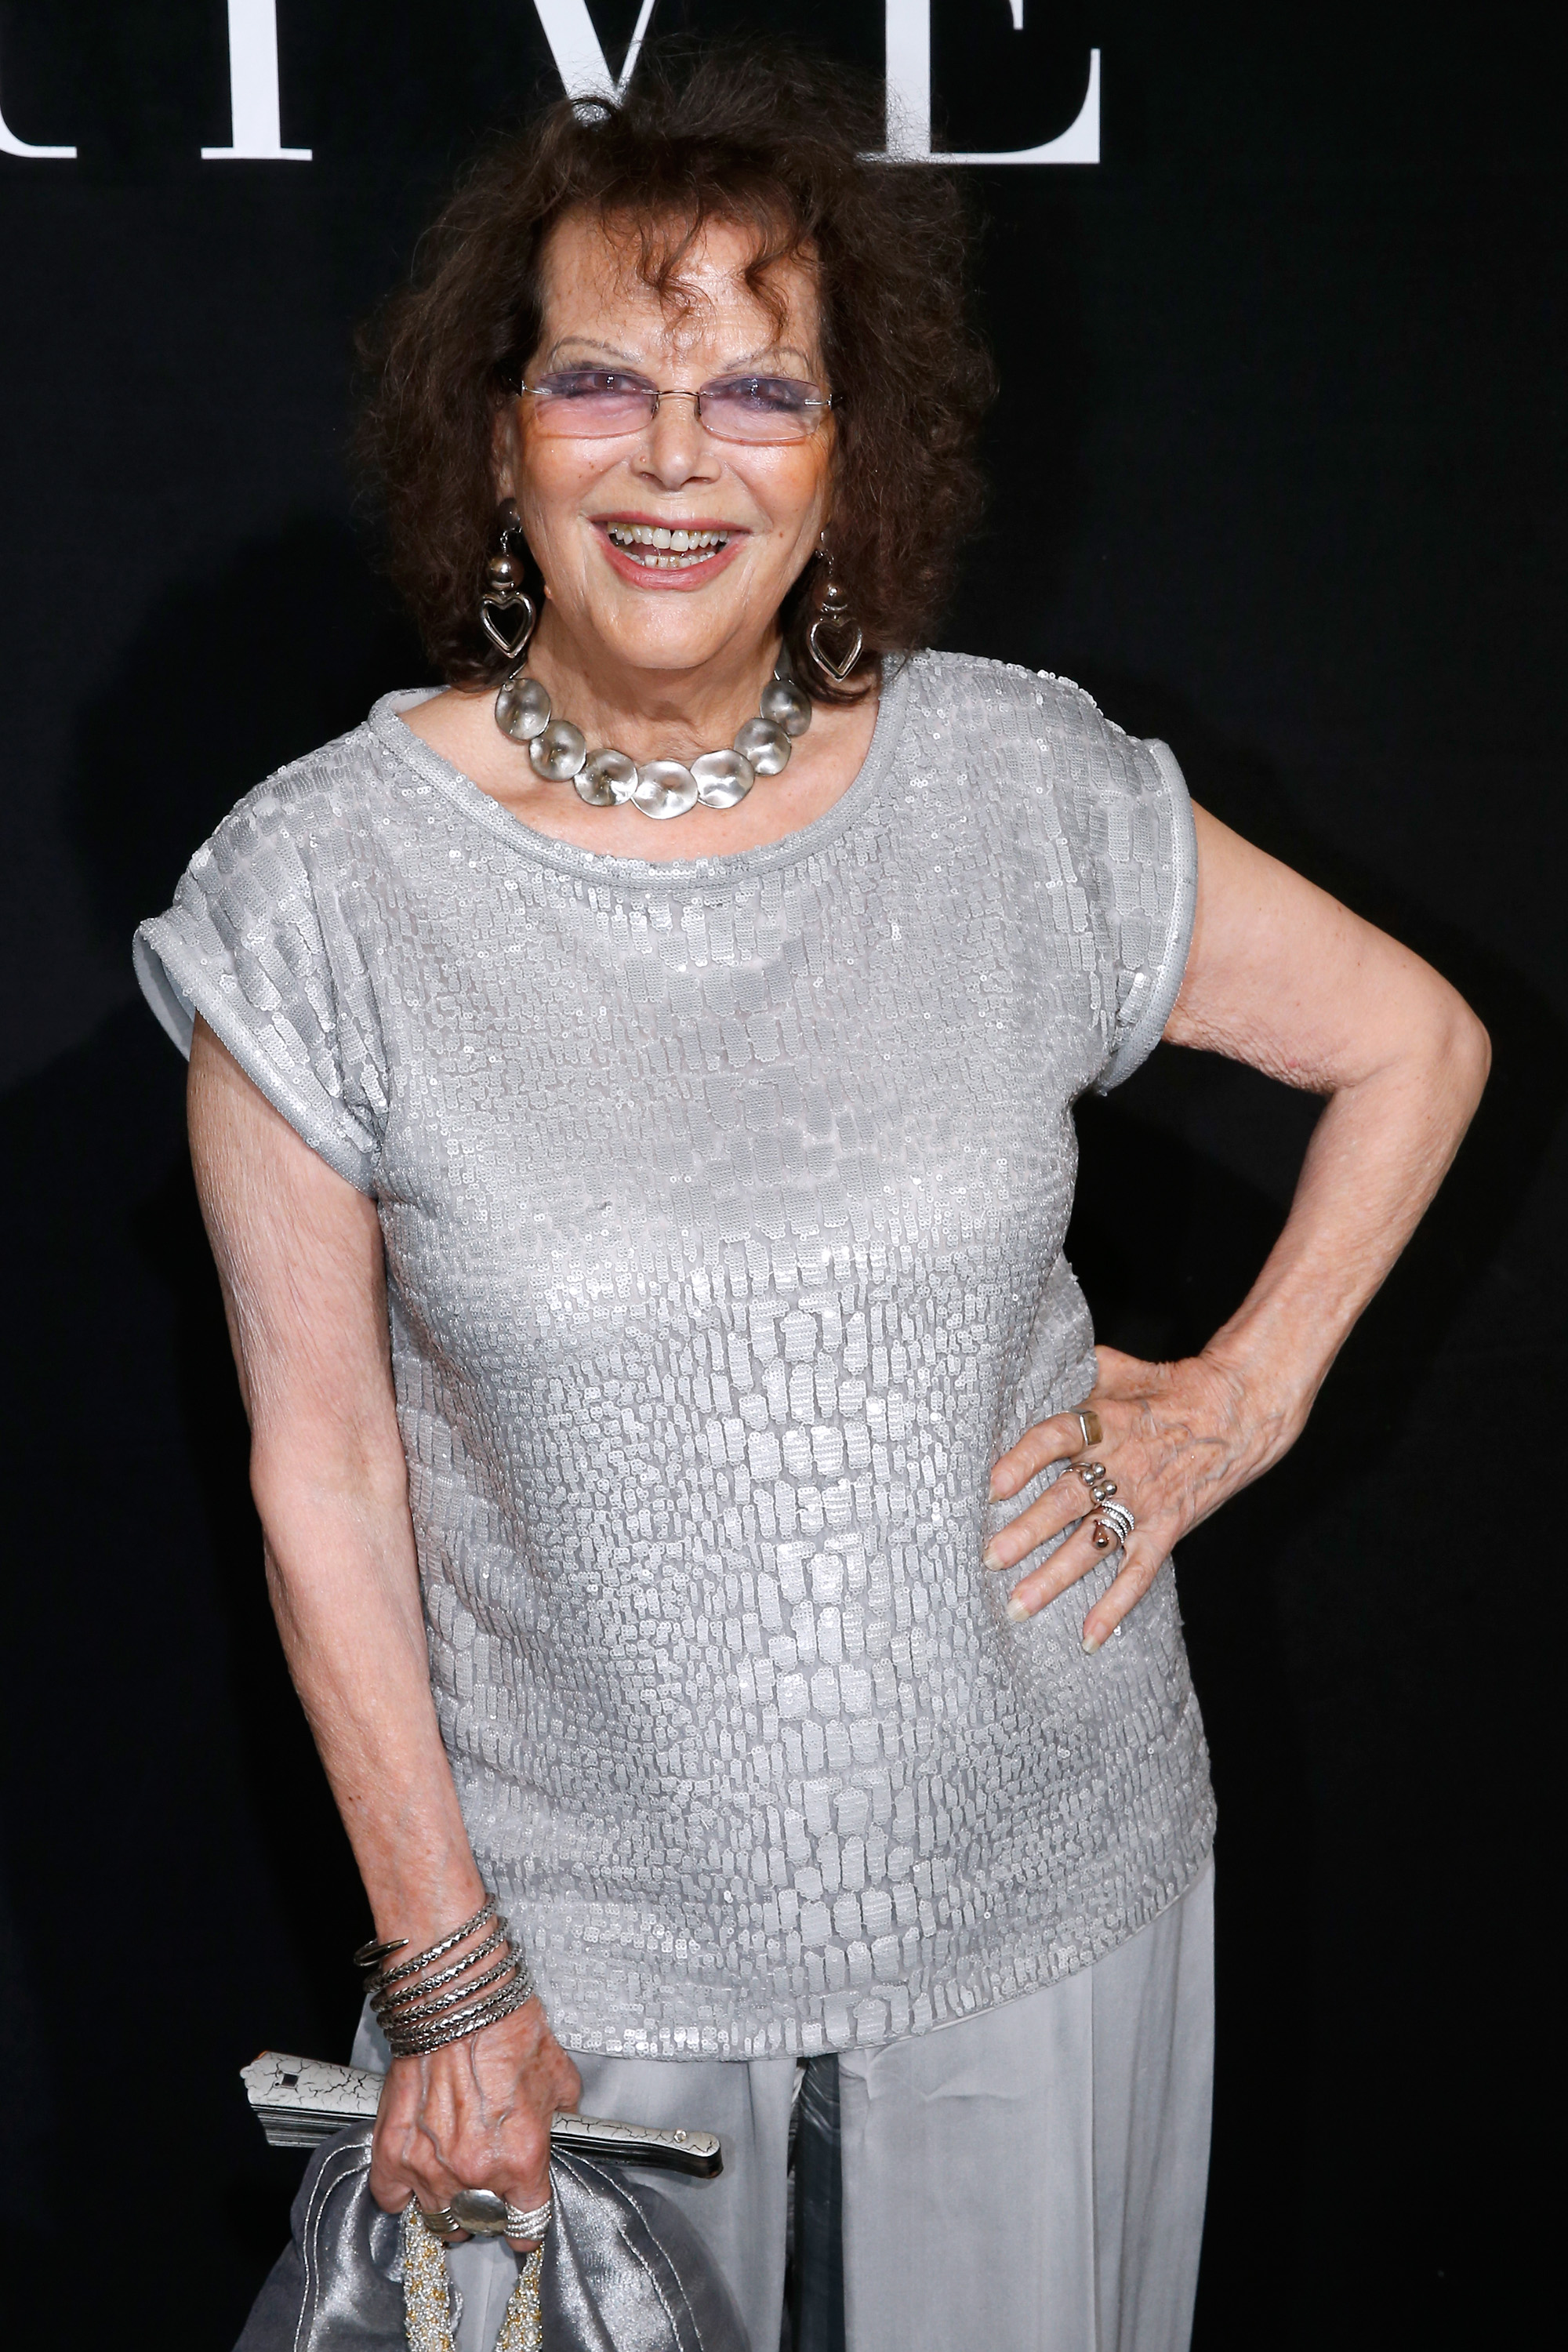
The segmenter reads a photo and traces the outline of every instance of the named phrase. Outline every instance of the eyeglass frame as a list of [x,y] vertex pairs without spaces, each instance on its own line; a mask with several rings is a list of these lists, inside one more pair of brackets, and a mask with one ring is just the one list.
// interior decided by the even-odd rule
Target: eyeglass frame
[[[574,436],[563,435],[559,437],[609,438],[630,437],[633,433],[644,431],[657,421],[659,406],[665,397],[691,398],[694,417],[712,437],[729,442],[733,446],[788,446],[784,443],[746,442],[743,437],[717,434],[703,417],[701,404],[703,394],[727,383],[760,382],[769,380],[758,375],[742,375],[716,378],[695,389],[677,387],[662,388],[648,384],[646,392],[651,403],[645,425],[628,426],[624,433]],[[830,391],[818,398],[801,403],[801,407],[826,412],[833,410],[837,398]],[[520,374],[512,387],[514,396],[537,395],[542,387],[529,384]],[[772,380],[800,382],[811,380],[784,378]]]

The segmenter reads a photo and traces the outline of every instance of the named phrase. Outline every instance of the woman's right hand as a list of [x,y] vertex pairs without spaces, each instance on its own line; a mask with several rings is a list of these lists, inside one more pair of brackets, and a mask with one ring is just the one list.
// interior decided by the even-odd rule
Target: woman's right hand
[[[574,2112],[582,2089],[577,2069],[550,2032],[542,2002],[534,1997],[504,2019],[422,2057],[393,2060],[379,2104],[369,2186],[382,2209],[399,2213],[413,2198],[426,2213],[441,2210],[459,2189],[488,2189],[518,2209],[536,2209],[550,2201],[550,2121],[556,2112]],[[510,2240],[520,2252],[533,2242]]]

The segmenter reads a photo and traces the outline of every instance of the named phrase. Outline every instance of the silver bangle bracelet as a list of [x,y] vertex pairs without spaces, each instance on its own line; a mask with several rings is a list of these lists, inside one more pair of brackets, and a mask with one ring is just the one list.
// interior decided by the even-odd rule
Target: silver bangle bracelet
[[406,1938],[363,1946],[354,1956],[355,1964],[368,1972],[374,1970],[377,1986],[383,1989],[410,1976],[457,1948],[496,1911],[496,1896],[489,1895],[473,1916],[439,1941],[393,1969],[384,1963],[395,1953],[406,1948]]
[[[454,1983],[498,1948],[509,1956],[513,1948],[506,1931],[499,1930],[454,1968],[441,1971],[431,1979],[417,1979],[392,1991],[381,1987],[378,1979],[372,1982],[369,1995],[372,2007],[379,2018],[387,2012],[423,2001],[443,1985]],[[465,1998],[476,1989],[471,1976],[468,1984],[458,1984],[457,1998]]]
[[474,2009],[458,2012],[420,2033],[395,2029],[387,2034],[393,2057],[421,2056],[479,2032],[508,2016],[534,1996],[535,1987],[531,1974],[519,1959],[515,1979],[502,1992]]
[[419,2031],[458,2008],[470,2003],[487,1989],[510,1977],[515,1967],[515,1956],[508,1941],[505,1958],[482,1976],[422,2005],[406,2009],[401,2015],[391,2019],[381,2006],[373,2000],[372,2007],[384,2031],[394,2022],[400,2030]]
[[452,1982],[504,1946],[510,1949],[510,1940],[505,1929],[498,1925],[489,1937],[450,1967],[427,1979],[403,1986],[401,1990],[372,1992],[372,2007],[379,2018],[384,2018],[386,2012],[411,2001],[416,2001]]
[[[353,1957],[366,1974],[370,2008],[384,2031],[393,2057],[421,2056],[484,2030],[522,2006],[535,1992],[533,1979],[498,1913],[497,1897],[489,1893],[474,1916],[423,1951],[389,1967],[393,1955],[405,1949],[406,1938],[364,1945]],[[480,1943],[443,1969],[430,1974],[431,1967],[487,1926],[491,1929]],[[499,1952],[500,1956],[486,1969],[481,1964]]]

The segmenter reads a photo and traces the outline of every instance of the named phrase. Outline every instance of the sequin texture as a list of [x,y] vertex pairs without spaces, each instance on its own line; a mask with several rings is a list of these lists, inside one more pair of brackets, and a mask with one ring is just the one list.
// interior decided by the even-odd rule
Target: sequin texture
[[407,696],[248,795],[192,862],[172,909],[137,936],[142,986],[180,1044],[198,1009],[307,1142],[378,1203],[387,1254],[395,1366],[438,1714],[479,1863],[520,1934],[560,2036],[572,2047],[664,2056],[814,2052],[925,2030],[1084,1967],[1151,1920],[1192,1882],[1210,1846],[1213,1803],[1168,1565],[1115,1645],[1084,1658],[1078,1630],[1115,1558],[1026,1625],[1005,1620],[1009,1583],[979,1566],[986,1534],[1020,1507],[986,1507],[989,1463],[1033,1421],[1079,1401],[1094,1379],[1089,1316],[1062,1251],[1077,1163],[1071,1103],[1133,1068],[1159,1036],[1182,973],[1194,893],[1191,813],[1171,753],[1124,736],[1073,686],[972,657],[926,653],[889,677],[866,768],[829,814],[782,845],[668,866],[595,856],[526,830],[400,724]]

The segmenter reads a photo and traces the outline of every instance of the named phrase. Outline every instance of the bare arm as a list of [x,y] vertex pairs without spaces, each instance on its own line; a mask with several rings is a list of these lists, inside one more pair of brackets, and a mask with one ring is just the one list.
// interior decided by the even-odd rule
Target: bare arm
[[[187,1100],[193,1160],[251,1429],[251,1483],[265,1537],[268,1580],[285,1652],[363,1877],[378,1937],[406,1937],[411,1953],[431,1944],[473,1913],[484,1898],[432,1703],[416,1550],[391,1375],[382,1239],[374,1205],[324,1165],[260,1094],[203,1022],[196,1023]],[[373,2188],[392,2210],[414,2194],[430,2210],[461,2186],[493,2187],[524,2208],[548,2198],[548,2116],[575,2102],[577,2078],[533,2000],[502,2021],[425,2059],[395,2062],[378,2123]]]
[[[1139,1519],[1120,1575],[1084,1621],[1085,1647],[1097,1649],[1148,1588],[1176,1539],[1289,1451],[1340,1348],[1403,1249],[1441,1181],[1480,1097],[1490,1059],[1485,1030],[1452,988],[1417,957],[1198,810],[1199,887],[1195,930],[1183,989],[1164,1035],[1169,1042],[1221,1053],[1330,1099],[1312,1136],[1286,1225],[1246,1299],[1197,1358],[1173,1365],[1151,1365],[1102,1347],[1092,1402],[1103,1423],[1104,1443],[1093,1449]],[[1068,1475],[991,1540],[987,1563],[1010,1568],[1085,1511],[1083,1485]],[[993,1494],[1010,1497],[1048,1464],[1085,1451],[1076,1416],[1057,1416],[1033,1429],[994,1466]],[[1034,1614],[1098,1559],[1088,1522],[1014,1589],[1015,1613]]]

